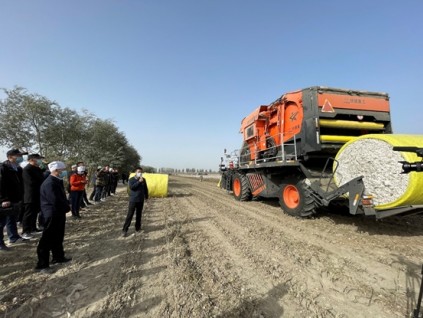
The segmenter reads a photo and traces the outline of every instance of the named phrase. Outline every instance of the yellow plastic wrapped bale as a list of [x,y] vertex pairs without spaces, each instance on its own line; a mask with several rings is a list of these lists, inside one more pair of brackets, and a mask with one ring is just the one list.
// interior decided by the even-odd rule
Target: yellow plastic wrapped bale
[[404,146],[423,147],[423,135],[371,134],[359,137],[347,143],[341,148],[336,157],[339,164],[334,176],[335,182],[339,186],[358,176],[364,176],[363,180],[366,188],[366,194],[374,195],[373,201],[377,210],[384,210],[402,206],[423,204],[423,173],[413,172],[406,174],[401,174],[402,170],[402,166],[398,161],[404,161],[413,162],[422,160],[414,153],[393,151],[393,146]]
[[[143,173],[142,175],[145,179],[147,183],[149,196],[150,198],[155,197],[166,197],[168,193],[168,175],[166,174],[161,174]],[[129,177],[130,178],[132,178],[135,174],[136,173],[131,173]]]

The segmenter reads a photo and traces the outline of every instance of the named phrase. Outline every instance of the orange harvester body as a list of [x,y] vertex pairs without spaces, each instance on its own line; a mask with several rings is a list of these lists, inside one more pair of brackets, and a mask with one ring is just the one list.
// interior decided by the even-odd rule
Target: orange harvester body
[[338,141],[334,136],[345,136],[346,139],[365,134],[370,130],[385,133],[391,133],[389,99],[387,94],[358,91],[351,91],[318,87],[313,87],[308,89],[287,93],[269,105],[260,106],[242,120],[240,132],[243,136],[243,144],[241,152],[241,157],[250,161],[258,160],[268,157],[277,156],[277,147],[294,140],[299,146],[299,156],[321,151],[332,143],[332,148],[339,148],[343,142]]

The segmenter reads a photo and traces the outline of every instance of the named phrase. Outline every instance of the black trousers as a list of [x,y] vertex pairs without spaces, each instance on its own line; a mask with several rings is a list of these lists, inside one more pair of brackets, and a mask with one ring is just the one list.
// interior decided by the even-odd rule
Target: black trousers
[[73,216],[77,216],[81,215],[79,213],[80,210],[83,193],[83,191],[71,191],[71,208],[72,214]]
[[141,229],[141,220],[144,201],[140,202],[129,202],[127,215],[123,228],[123,232],[127,232],[130,226],[134,213],[135,212],[136,213],[135,230],[138,231]]
[[24,206],[24,213],[22,221],[22,233],[28,233],[32,232],[36,230],[36,226],[37,216],[40,211],[40,204],[38,203],[25,203]]
[[46,220],[45,227],[37,247],[37,251],[38,259],[37,267],[40,268],[49,267],[49,262],[50,250],[52,253],[53,259],[61,260],[64,256],[63,244],[65,229],[66,215],[65,214],[61,215],[56,215]]

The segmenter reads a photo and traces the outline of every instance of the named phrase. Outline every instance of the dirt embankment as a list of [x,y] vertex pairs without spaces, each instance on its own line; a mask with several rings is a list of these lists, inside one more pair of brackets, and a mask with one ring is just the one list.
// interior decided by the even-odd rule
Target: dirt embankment
[[420,281],[420,267],[423,260],[423,217],[419,216],[389,219],[382,221],[328,213],[315,219],[299,220],[283,214],[276,202],[236,202],[233,197],[217,187],[215,182],[172,176],[169,183],[169,197],[149,200],[143,218],[144,233],[133,235],[133,225],[129,237],[120,238],[121,228],[126,213],[127,197],[123,188],[102,205],[97,205],[84,212],[82,220],[68,220],[64,247],[73,260],[70,264],[57,266],[54,273],[48,276],[34,273],[36,240],[17,246],[10,252],[0,254],[0,314],[5,313],[7,317],[284,317],[406,317],[410,315],[416,303]]

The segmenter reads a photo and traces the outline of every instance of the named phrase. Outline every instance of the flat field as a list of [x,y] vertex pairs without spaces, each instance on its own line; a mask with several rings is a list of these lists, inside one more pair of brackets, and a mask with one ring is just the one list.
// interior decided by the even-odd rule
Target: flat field
[[297,219],[284,214],[276,201],[237,202],[232,196],[216,186],[217,180],[171,176],[169,180],[169,197],[148,199],[141,224],[145,232],[135,233],[133,224],[127,238],[121,238],[121,230],[127,207],[127,195],[123,186],[119,187],[118,194],[102,204],[93,206],[83,212],[81,220],[68,219],[65,238],[66,255],[74,257],[71,263],[54,267],[54,274],[47,275],[34,272],[37,239],[14,247],[12,251],[0,253],[0,316],[11,317],[355,317],[409,317],[416,304],[421,278],[421,265],[423,261],[423,216],[398,217],[377,221],[372,218],[356,217],[334,213],[325,213],[313,219]]

